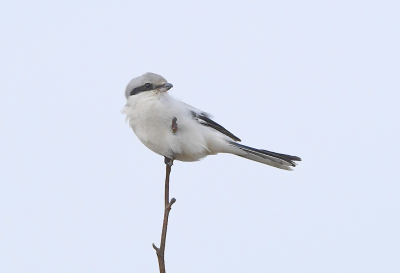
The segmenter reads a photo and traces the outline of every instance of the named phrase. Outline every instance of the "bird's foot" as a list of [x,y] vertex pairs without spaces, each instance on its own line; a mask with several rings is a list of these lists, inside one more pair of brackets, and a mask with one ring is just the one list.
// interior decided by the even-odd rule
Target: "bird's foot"
[[164,157],[164,161],[166,165],[171,166],[173,165],[173,158],[170,158]]
[[176,132],[178,129],[177,119],[175,116],[172,121],[171,129],[173,133],[177,133]]

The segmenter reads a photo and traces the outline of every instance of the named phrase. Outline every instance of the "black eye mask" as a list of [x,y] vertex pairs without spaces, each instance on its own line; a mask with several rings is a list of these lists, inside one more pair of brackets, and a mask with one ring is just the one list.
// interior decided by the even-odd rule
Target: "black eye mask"
[[142,92],[154,90],[155,89],[154,85],[150,83],[147,83],[143,85],[135,88],[130,92],[130,96],[138,94]]

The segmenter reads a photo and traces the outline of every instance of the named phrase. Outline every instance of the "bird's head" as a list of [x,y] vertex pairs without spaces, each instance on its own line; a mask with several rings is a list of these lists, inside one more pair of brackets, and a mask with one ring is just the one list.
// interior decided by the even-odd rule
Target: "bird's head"
[[127,86],[126,90],[125,95],[127,99],[131,96],[133,96],[143,92],[151,91],[158,92],[165,92],[169,90],[169,89],[173,87],[173,85],[167,82],[167,80],[161,76],[157,74],[148,72],[138,77],[131,80]]

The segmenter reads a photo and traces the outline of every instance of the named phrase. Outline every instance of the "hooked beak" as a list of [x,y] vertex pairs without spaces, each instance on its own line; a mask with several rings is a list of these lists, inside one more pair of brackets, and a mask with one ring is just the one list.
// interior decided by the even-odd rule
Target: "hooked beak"
[[173,85],[169,83],[166,83],[160,86],[159,87],[158,89],[162,92],[166,92],[167,91],[173,87]]

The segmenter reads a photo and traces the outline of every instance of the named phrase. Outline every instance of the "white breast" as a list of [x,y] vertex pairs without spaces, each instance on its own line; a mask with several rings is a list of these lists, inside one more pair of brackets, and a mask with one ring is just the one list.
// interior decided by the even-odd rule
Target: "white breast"
[[[127,103],[121,112],[126,114],[130,125],[136,135],[144,145],[154,152],[163,156],[172,157],[178,160],[185,161],[195,161],[215,152],[211,151],[207,146],[208,139],[213,136],[215,137],[215,131],[203,126],[194,121],[190,115],[187,105],[175,100],[165,92],[160,93],[151,91],[145,92],[129,97]],[[171,130],[172,119],[177,116],[178,130],[174,135]]]

